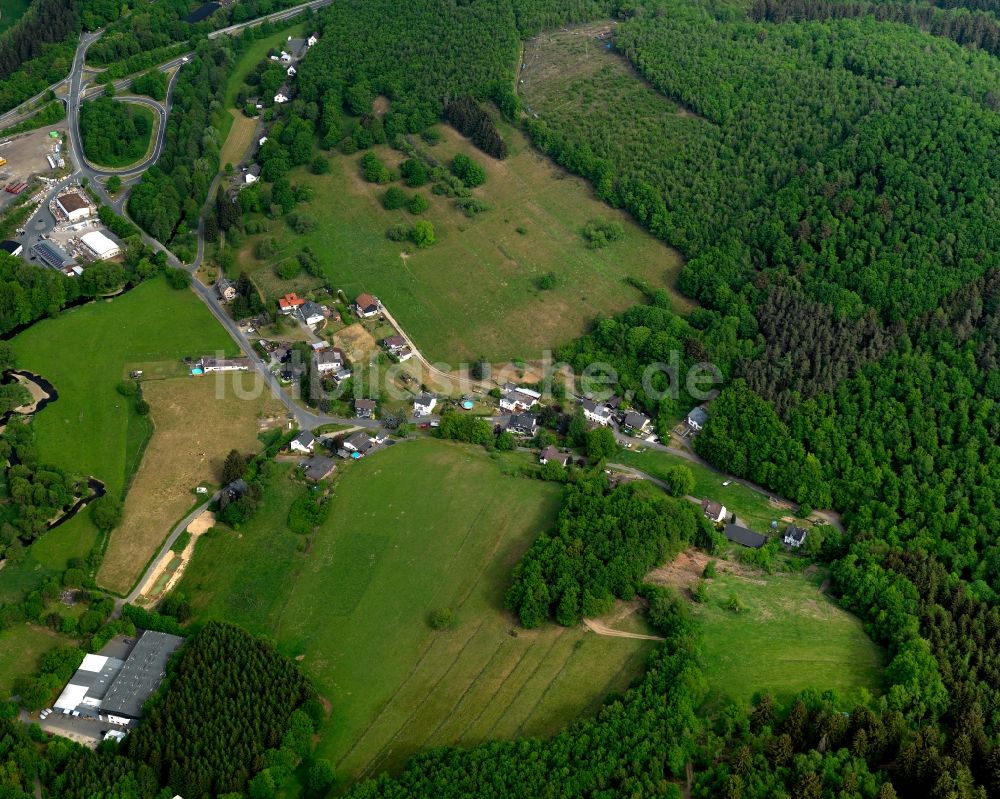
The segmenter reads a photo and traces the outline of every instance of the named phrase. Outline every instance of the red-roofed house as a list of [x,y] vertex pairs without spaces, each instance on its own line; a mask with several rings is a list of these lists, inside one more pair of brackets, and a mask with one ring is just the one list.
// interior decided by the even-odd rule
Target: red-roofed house
[[355,310],[360,317],[366,318],[377,315],[381,311],[381,306],[378,299],[371,295],[366,293],[358,296],[355,302]]
[[279,300],[279,308],[282,314],[290,314],[305,303],[304,299],[300,298],[294,293],[289,293]]

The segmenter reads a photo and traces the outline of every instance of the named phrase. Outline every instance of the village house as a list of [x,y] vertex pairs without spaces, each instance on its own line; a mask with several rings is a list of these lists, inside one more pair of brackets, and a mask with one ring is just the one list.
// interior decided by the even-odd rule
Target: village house
[[290,100],[290,90],[287,85],[283,85],[274,96],[274,104],[284,104]]
[[242,479],[238,479],[229,483],[220,491],[219,498],[220,509],[224,509],[230,503],[238,499],[246,493],[248,489],[248,484]]
[[522,437],[531,437],[535,435],[537,428],[537,417],[530,414],[514,414],[509,418],[506,429],[513,434]]
[[309,454],[313,452],[316,440],[314,435],[308,431],[303,431],[291,441],[289,447],[291,451],[304,454]]
[[287,76],[290,77],[294,77],[297,73],[297,69],[293,66],[289,66],[287,70],[286,71]]
[[432,413],[437,403],[437,397],[426,393],[423,393],[414,399],[413,404],[414,415],[418,417],[429,415]]
[[355,399],[354,404],[355,414],[357,418],[372,418],[376,407],[376,401],[369,399]]
[[542,394],[535,391],[527,389],[515,387],[509,388],[505,386],[499,402],[501,411],[512,413],[520,413],[528,410],[539,403]]
[[784,532],[783,542],[790,547],[797,548],[802,546],[806,538],[807,531],[794,525],[789,525]]
[[708,413],[705,406],[698,406],[690,411],[686,418],[686,422],[691,431],[696,432],[701,431],[708,420]]
[[215,285],[216,291],[218,296],[221,301],[226,302],[232,301],[236,296],[237,292],[235,283],[224,277],[219,279]]
[[296,309],[303,305],[306,301],[300,298],[294,293],[289,293],[278,300],[279,308],[280,312],[284,315],[288,315],[294,313]]
[[261,166],[254,164],[248,168],[244,174],[244,179],[245,185],[250,185],[257,182],[259,180],[261,173]]
[[381,311],[381,305],[378,299],[372,295],[365,293],[357,296],[354,306],[355,311],[359,317],[364,318],[375,316]]
[[307,41],[307,48],[310,48],[315,45],[318,41],[318,37],[316,33],[310,35]]
[[550,445],[541,450],[539,457],[539,461],[543,466],[551,461],[559,464],[565,467],[572,461],[572,455],[567,453],[561,453],[555,446]]
[[652,430],[652,422],[648,417],[641,413],[635,411],[631,411],[625,414],[623,421],[624,428],[634,436],[639,437],[648,435]]
[[734,523],[728,523],[724,529],[724,535],[729,540],[749,548],[758,549],[764,546],[767,540],[765,536]]
[[324,479],[334,472],[336,467],[335,462],[330,458],[320,455],[315,455],[304,464],[303,473],[306,478],[313,481],[318,481]]
[[364,455],[373,447],[373,443],[369,434],[364,431],[357,431],[347,438],[343,444],[343,448],[349,452]]
[[[313,362],[317,372],[321,375],[326,375],[339,372],[345,368],[345,357],[343,351],[338,348],[329,348],[314,353],[313,358]],[[351,376],[349,372],[347,376]]]
[[607,426],[612,421],[612,415],[610,410],[606,405],[600,404],[588,399],[584,399],[581,403],[585,417],[588,421],[603,426]]
[[325,307],[317,303],[310,301],[305,301],[298,309],[298,314],[308,326],[313,326],[319,324],[325,320],[328,312]]
[[710,520],[713,524],[719,524],[726,518],[727,510],[725,506],[717,502],[706,499],[700,504],[705,517]]

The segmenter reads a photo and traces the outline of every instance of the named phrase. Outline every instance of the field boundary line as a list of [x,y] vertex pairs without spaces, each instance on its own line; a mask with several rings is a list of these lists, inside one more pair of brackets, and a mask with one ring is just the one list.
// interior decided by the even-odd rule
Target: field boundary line
[[502,681],[493,693],[490,701],[486,702],[477,715],[467,723],[456,740],[459,743],[463,742],[466,738],[471,727],[478,723],[493,702],[500,694],[510,678],[514,673],[527,655],[531,648],[530,643],[522,651],[520,656],[507,672]]

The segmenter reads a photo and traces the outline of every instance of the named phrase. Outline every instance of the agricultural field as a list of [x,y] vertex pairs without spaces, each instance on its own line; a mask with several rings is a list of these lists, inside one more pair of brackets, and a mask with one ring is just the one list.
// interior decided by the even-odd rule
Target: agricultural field
[[[802,689],[821,687],[834,690],[847,699],[858,698],[862,689],[877,694],[882,687],[883,651],[868,638],[859,619],[845,611],[821,589],[825,576],[821,571],[763,573],[732,561],[718,560],[716,577],[707,581],[707,603],[691,603],[692,614],[701,623],[703,660],[702,670],[710,685],[709,706],[714,708],[726,700],[750,700],[755,692],[766,689],[783,702]],[[698,583],[709,557],[692,549],[649,576],[650,582],[672,584],[690,598],[690,590]],[[730,597],[737,597],[741,609],[737,612],[729,608]]]
[[[146,378],[180,376],[188,372],[180,359],[219,351],[235,354],[235,346],[192,292],[171,290],[162,278],[142,284],[121,297],[69,310],[52,319],[42,320],[13,339],[19,367],[41,374],[56,387],[60,398],[34,417],[34,426],[41,459],[73,472],[96,477],[104,482],[109,492],[121,494],[138,465],[151,428],[133,409],[131,402],[116,391],[116,385],[133,370],[142,369]],[[52,541],[37,542],[38,559],[56,568],[64,567],[66,550],[76,555],[87,554],[98,534],[85,513],[75,519],[52,532]]]
[[241,162],[253,141],[257,126],[257,120],[244,116],[242,112],[231,109],[228,112],[232,120],[227,137],[220,153],[220,164],[230,164],[236,166]]
[[[274,264],[308,245],[319,256],[331,285],[352,297],[364,291],[378,295],[428,358],[457,364],[483,355],[495,363],[512,359],[537,360],[544,352],[581,334],[596,317],[625,310],[644,298],[626,279],[633,278],[655,288],[671,287],[682,265],[681,256],[640,229],[628,216],[601,203],[583,181],[567,174],[530,145],[518,130],[500,126],[512,154],[502,162],[481,153],[449,127],[442,127],[442,142],[426,151],[442,164],[461,151],[485,167],[488,179],[474,193],[490,210],[470,219],[450,199],[431,194],[428,186],[418,190],[430,203],[422,217],[433,223],[437,242],[424,250],[386,238],[388,227],[417,219],[405,209],[386,211],[380,203],[386,187],[363,182],[358,156],[333,155],[329,175],[316,176],[299,169],[291,181],[314,188],[315,198],[297,209],[316,218],[317,228],[297,236],[282,222],[271,223],[266,236],[278,239],[278,253],[255,266],[255,277],[268,295],[279,296],[287,287],[273,272]],[[625,229],[625,238],[602,249],[589,249],[581,231],[590,220],[617,220]],[[243,265],[253,264],[257,236],[248,237],[238,260]],[[373,150],[390,166],[399,162],[402,155],[384,146]],[[680,309],[689,307],[680,295],[673,295]],[[540,286],[548,275],[552,288]]]
[[2,33],[14,25],[27,10],[30,4],[30,0],[0,0],[0,33]]
[[[549,734],[581,714],[593,712],[608,691],[621,689],[642,670],[651,642],[608,637],[552,625],[536,631],[521,630],[501,606],[512,568],[537,534],[551,524],[560,500],[557,486],[506,475],[512,456],[495,462],[482,450],[429,439],[399,443],[357,464],[341,465],[329,519],[308,543],[285,528],[288,505],[302,489],[288,478],[288,467],[277,467],[259,517],[236,533],[217,530],[202,537],[178,589],[190,598],[198,621],[221,617],[276,640],[282,652],[296,658],[331,704],[332,713],[319,741],[318,755],[331,759],[341,777],[348,780],[398,767],[418,749],[449,743],[468,745],[491,738]],[[455,627],[435,632],[427,623],[430,612],[443,609],[454,611]]]
[[97,579],[101,586],[122,594],[129,592],[178,519],[203,499],[192,492],[198,484],[216,485],[220,483],[223,460],[232,448],[249,454],[260,448],[258,437],[263,425],[281,424],[284,420],[283,409],[255,375],[230,374],[195,378],[189,377],[150,381],[144,384],[144,397],[150,403],[154,432],[126,497],[121,525],[113,531]]
[[693,495],[701,499],[709,499],[720,502],[753,530],[763,533],[768,533],[771,522],[795,514],[790,509],[771,502],[767,496],[745,486],[738,482],[703,465],[670,452],[649,448],[642,451],[621,449],[614,457],[615,462],[640,470],[654,478],[665,479],[670,468],[678,465],[690,468],[695,480]]
[[18,677],[31,674],[37,670],[41,656],[57,646],[71,644],[70,640],[47,628],[22,623],[0,632],[0,700],[4,701],[9,697],[12,686]]

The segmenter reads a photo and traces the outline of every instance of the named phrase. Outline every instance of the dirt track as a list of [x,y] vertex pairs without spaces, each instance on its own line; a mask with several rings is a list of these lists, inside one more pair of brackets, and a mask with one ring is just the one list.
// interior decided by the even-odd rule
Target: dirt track
[[661,637],[612,629],[597,620],[584,619],[584,624],[588,629],[597,634],[612,637],[629,638],[643,640],[664,641],[665,639]]

